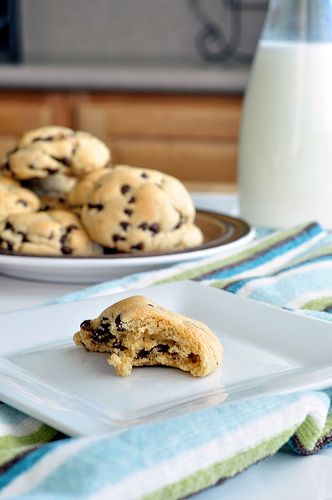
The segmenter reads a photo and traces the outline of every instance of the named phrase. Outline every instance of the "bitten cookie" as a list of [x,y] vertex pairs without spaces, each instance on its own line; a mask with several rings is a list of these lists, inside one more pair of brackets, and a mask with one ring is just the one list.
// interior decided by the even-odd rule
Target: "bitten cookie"
[[44,178],[59,173],[63,173],[68,176],[78,177],[86,173],[96,169],[102,168],[110,161],[110,152],[106,145],[101,141],[87,132],[76,132],[70,129],[63,127],[49,126],[30,131],[23,135],[16,148],[8,152],[2,163],[0,170],[11,173],[17,179],[23,180],[35,178]]
[[178,368],[196,377],[203,377],[214,371],[221,363],[223,348],[217,336],[203,323],[180,314],[172,312],[141,296],[134,296],[118,302],[104,310],[96,319],[82,321],[79,332],[74,335],[75,345],[82,346],[88,351],[110,353],[108,360],[109,364],[113,365],[118,375],[124,376],[129,375],[135,366],[162,365]]
[[103,252],[98,245],[91,241],[76,215],[70,212],[62,210],[51,210],[47,212],[38,212],[30,214],[17,214],[10,216],[5,220],[0,223],[0,248],[11,251],[20,253],[40,255],[97,255]]
[[40,202],[37,196],[32,192],[11,181],[11,178],[10,181],[0,181],[0,221],[12,214],[34,212],[38,210],[40,205]]
[[[185,247],[188,241],[191,246],[199,245],[203,241],[203,236],[200,230],[194,226],[195,209],[190,196],[183,184],[177,179],[158,171],[119,165],[113,168],[110,173],[94,181],[94,185],[88,194],[86,203],[82,209],[81,215],[83,223],[91,238],[106,247],[122,252],[165,250]],[[190,239],[186,236],[190,230]]]

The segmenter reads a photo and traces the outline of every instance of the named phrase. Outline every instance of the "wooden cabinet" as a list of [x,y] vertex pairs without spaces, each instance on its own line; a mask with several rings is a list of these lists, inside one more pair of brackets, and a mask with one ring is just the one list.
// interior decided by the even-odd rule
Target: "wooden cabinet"
[[17,139],[25,130],[51,124],[61,125],[88,131],[105,141],[112,150],[113,162],[155,168],[177,176],[182,180],[197,181],[234,182],[236,178],[236,166],[237,144],[242,101],[240,96],[218,96],[159,94],[124,94],[105,92],[100,93],[64,92],[1,92],[0,97],[0,154],[11,148]]
[[70,122],[65,96],[57,93],[52,93],[48,94],[31,92],[32,93],[22,92],[0,92],[0,154],[2,158],[4,153],[13,147],[19,137],[27,130],[51,124],[60,124],[68,126]]

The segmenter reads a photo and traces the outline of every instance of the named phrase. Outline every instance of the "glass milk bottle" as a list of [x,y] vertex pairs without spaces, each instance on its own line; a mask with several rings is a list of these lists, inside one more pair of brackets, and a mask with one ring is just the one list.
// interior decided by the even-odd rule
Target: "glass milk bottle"
[[328,0],[271,0],[261,38],[258,45],[246,94],[242,118],[239,153],[239,186],[241,215],[253,224],[273,228],[288,227],[296,224],[315,220],[332,230],[332,2]]

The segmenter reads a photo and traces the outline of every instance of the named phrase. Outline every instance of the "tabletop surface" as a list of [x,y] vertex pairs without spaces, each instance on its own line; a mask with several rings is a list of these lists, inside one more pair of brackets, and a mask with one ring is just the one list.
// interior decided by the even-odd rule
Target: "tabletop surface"
[[[203,500],[212,500],[216,499],[231,500],[245,499],[250,500],[280,500],[280,498],[296,500],[332,500],[332,450],[327,449],[317,455],[306,457],[301,457],[285,452],[279,452],[274,456],[248,469],[222,485],[211,488],[197,495],[196,498]],[[59,296],[83,288],[80,284],[41,283],[33,281],[15,279],[0,275],[0,314],[16,310],[37,306]],[[200,208],[215,210],[236,215],[238,211],[237,204],[237,197],[232,187],[224,190],[228,194],[212,193],[193,193],[195,204]]]

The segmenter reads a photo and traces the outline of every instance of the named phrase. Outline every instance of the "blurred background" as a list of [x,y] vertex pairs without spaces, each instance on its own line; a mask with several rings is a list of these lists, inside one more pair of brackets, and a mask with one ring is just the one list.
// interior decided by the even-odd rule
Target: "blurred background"
[[236,181],[237,143],[243,94],[245,89],[256,44],[262,28],[267,6],[267,0],[93,0],[59,0],[52,2],[41,0],[1,0],[0,6],[0,156],[10,149],[25,130],[51,124],[62,125],[91,132],[110,145],[114,162],[154,168],[173,174],[185,181],[219,183]]

